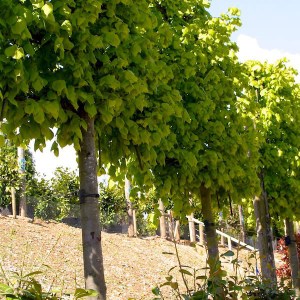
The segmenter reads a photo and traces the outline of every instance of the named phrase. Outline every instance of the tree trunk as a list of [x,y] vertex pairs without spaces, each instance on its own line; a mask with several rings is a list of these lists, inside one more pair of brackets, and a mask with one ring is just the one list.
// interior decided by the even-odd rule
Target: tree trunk
[[202,209],[202,213],[204,221],[204,231],[206,235],[206,241],[208,252],[208,263],[210,270],[210,275],[212,275],[220,266],[219,254],[218,243],[218,238],[217,238],[215,222],[212,209],[211,196],[210,190],[208,189],[202,184],[200,188],[201,201]]
[[127,207],[128,225],[128,237],[133,237],[135,236],[134,227],[134,220],[132,203],[130,200],[130,195],[131,185],[129,180],[125,177],[125,196]]
[[165,216],[165,212],[164,205],[161,199],[159,199],[159,204],[160,218],[159,216],[160,224],[160,235],[162,239],[166,239],[167,235],[166,237],[166,227]]
[[12,214],[14,219],[16,219],[17,212],[16,199],[16,192],[14,187],[11,187],[11,191],[12,205]]
[[101,243],[101,234],[99,216],[99,210],[97,172],[97,166],[95,146],[94,125],[94,120],[90,118],[87,114],[83,114],[87,125],[87,132],[82,127],[82,140],[80,144],[81,149],[78,153],[79,161],[80,191],[79,195],[80,201],[81,220],[82,228],[83,258],[84,264],[85,288],[95,290],[99,293],[98,297],[88,297],[88,299],[93,299],[106,300],[106,287],[104,275],[103,259]]
[[246,243],[246,234],[245,223],[244,218],[242,205],[239,205],[238,207],[239,213],[239,217],[241,232],[240,230],[241,234],[240,238],[242,242]]
[[261,175],[261,188],[262,192],[260,196],[255,196],[254,201],[254,210],[256,221],[257,236],[259,253],[260,258],[261,274],[263,279],[267,284],[271,286],[275,286],[277,282],[276,273],[274,254],[272,242],[273,238],[271,227],[271,221],[268,206],[267,196],[264,187],[263,177]]
[[25,174],[26,176],[26,171],[25,167],[26,165],[25,156],[25,152],[23,148],[22,147],[18,147],[18,156],[19,168],[19,172],[21,176],[20,196],[19,213],[19,214],[21,217],[25,217],[27,216],[27,212],[26,193],[25,194],[26,187],[26,179]]
[[294,227],[293,222],[289,218],[285,218],[285,229],[286,239],[288,246],[289,261],[291,270],[291,274],[293,287],[295,290],[296,296],[299,297],[300,295],[300,288],[299,267],[299,260],[298,256],[297,245],[295,239]]

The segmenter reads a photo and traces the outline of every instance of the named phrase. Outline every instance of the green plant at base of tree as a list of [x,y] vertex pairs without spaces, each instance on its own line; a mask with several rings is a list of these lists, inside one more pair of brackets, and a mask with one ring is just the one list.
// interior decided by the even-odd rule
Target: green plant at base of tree
[[[233,252],[229,250],[221,255],[221,257],[231,259],[229,265],[232,264],[233,270],[235,270],[235,275],[230,275],[219,267],[212,276],[207,276],[208,266],[197,269],[193,267],[179,265],[171,268],[166,277],[166,281],[151,290],[156,297],[152,300],[158,300],[169,299],[164,297],[170,289],[172,294],[172,299],[183,300],[204,300],[213,299],[217,300],[230,299],[239,299],[246,300],[250,299],[268,300],[272,299],[277,300],[292,300],[295,292],[289,287],[283,284],[279,284],[276,288],[270,289],[269,285],[264,283],[263,279],[259,276],[255,276],[255,266],[249,262],[247,268],[240,266],[238,255],[239,249],[235,258]],[[175,277],[175,272],[178,272],[185,283],[179,284],[179,282]],[[241,269],[244,273],[244,276],[238,275]],[[223,278],[220,280],[219,272],[221,272]],[[221,287],[222,294],[219,293]]]

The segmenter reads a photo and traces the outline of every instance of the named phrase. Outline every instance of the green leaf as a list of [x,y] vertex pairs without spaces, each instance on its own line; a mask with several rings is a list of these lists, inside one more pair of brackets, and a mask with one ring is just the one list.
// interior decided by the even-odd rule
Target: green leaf
[[28,99],[25,103],[25,108],[24,108],[26,113],[28,114],[32,114],[33,113],[35,109],[36,103],[34,100],[30,99]]
[[54,90],[59,94],[57,95],[61,95],[62,92],[65,88],[66,90],[66,84],[65,80],[57,80],[53,82],[52,85],[53,90]]
[[70,37],[72,34],[72,26],[69,20],[65,20],[61,25],[61,28],[67,31]]
[[159,287],[156,287],[152,289],[152,293],[157,296],[161,295],[160,294],[160,290]]
[[129,81],[130,83],[134,83],[138,81],[138,79],[132,71],[128,70],[126,71],[124,71],[124,75],[125,79]]
[[125,124],[122,118],[118,117],[116,119],[116,125],[118,128],[122,128],[126,125]]
[[18,48],[15,52],[13,56],[14,59],[18,60],[24,57],[24,52],[23,48]]
[[24,49],[26,53],[32,56],[35,54],[35,51],[33,47],[29,41],[28,44],[27,42],[24,46]]
[[6,56],[13,57],[18,47],[16,46],[18,45],[13,45],[11,46],[6,48],[4,52]]
[[190,275],[188,276],[193,276],[193,274],[187,270],[183,269],[180,269],[179,272],[183,274]]
[[58,157],[59,155],[59,149],[58,145],[56,141],[55,140],[52,144],[51,149],[51,151],[53,151],[55,156]]
[[54,49],[55,53],[58,49],[62,49],[62,50],[64,49],[63,44],[64,38],[60,37],[56,38],[56,39],[54,43]]
[[184,156],[185,154],[185,159],[186,159],[188,164],[192,167],[195,167],[197,164],[197,160],[194,154],[190,152],[186,151],[183,153],[185,153]]
[[120,42],[120,40],[118,36],[118,35],[113,32],[108,32],[104,34],[104,38],[106,42],[115,47],[119,46]]
[[31,2],[33,6],[35,9],[40,8],[42,8],[44,4],[44,1],[42,0],[31,0]]
[[24,19],[20,19],[20,17],[15,24],[11,27],[12,32],[15,34],[16,34],[20,35],[24,30],[27,26],[26,21]]
[[35,111],[33,113],[33,117],[35,121],[39,124],[42,124],[44,122],[45,118],[44,112],[42,108],[38,105],[35,107]]
[[39,76],[38,76],[34,82],[32,84],[33,87],[38,93],[41,89],[42,91],[42,89],[45,85],[46,87],[47,81]]
[[44,272],[40,271],[34,271],[32,272],[31,272],[23,276],[24,277],[30,277],[34,275],[42,274]]
[[85,297],[94,297],[98,296],[98,292],[97,292],[94,290],[89,289],[85,289],[77,288],[75,291],[74,295],[75,299],[77,299]]
[[97,109],[95,105],[92,105],[88,103],[86,103],[84,107],[84,109],[89,115],[89,116],[93,118],[97,113]]
[[14,289],[9,286],[2,283],[0,283],[0,293],[3,294],[12,294],[14,293]]
[[120,82],[116,79],[114,75],[107,75],[103,77],[100,80],[100,86],[106,86],[111,88],[115,90],[119,88],[120,88]]
[[59,114],[59,108],[60,110],[59,102],[57,101],[46,101],[42,103],[45,110],[45,112],[49,114],[55,118],[56,119],[58,118]]
[[53,10],[53,6],[52,3],[46,3],[41,9],[47,18],[50,14],[52,14]]
[[235,255],[233,251],[229,250],[227,251],[220,256],[228,257],[231,257]]

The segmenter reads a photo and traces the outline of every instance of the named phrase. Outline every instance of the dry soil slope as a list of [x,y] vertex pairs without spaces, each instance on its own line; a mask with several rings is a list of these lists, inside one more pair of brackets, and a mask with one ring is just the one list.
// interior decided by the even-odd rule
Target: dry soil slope
[[[39,269],[44,271],[40,278],[45,287],[62,288],[66,291],[73,291],[76,286],[83,287],[83,277],[81,241],[81,230],[61,223],[36,221],[31,223],[26,219],[15,219],[0,216],[0,262],[5,270],[29,272]],[[142,299],[153,299],[151,289],[158,284],[164,282],[166,276],[169,269],[178,264],[177,260],[175,255],[163,253],[175,253],[174,246],[171,242],[157,238],[151,239],[129,238],[125,235],[103,233],[102,237],[105,273],[108,291],[108,300],[124,300],[129,298]],[[204,268],[206,255],[204,248],[195,248],[183,245],[178,245],[179,254],[183,265],[193,266],[197,268]]]

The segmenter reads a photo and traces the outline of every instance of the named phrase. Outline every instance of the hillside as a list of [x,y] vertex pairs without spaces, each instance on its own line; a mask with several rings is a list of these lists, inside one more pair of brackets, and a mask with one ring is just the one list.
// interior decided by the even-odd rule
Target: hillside
[[[30,272],[40,269],[45,272],[39,278],[46,288],[50,286],[59,288],[63,287],[64,291],[73,292],[76,286],[83,287],[83,276],[81,242],[81,230],[61,223],[53,222],[46,222],[38,220],[32,223],[25,219],[15,219],[0,216],[0,263],[5,270]],[[174,246],[172,242],[166,241],[159,238],[129,238],[125,235],[103,233],[103,250],[106,280],[109,300],[124,300],[129,298],[140,299],[153,299],[151,289],[159,283],[163,283],[169,269],[178,264],[176,259]],[[179,254],[183,265],[193,266],[198,269],[205,267],[206,250],[200,247],[195,248],[183,245],[178,245]],[[223,248],[221,252],[227,251]],[[233,269],[230,265],[229,271]]]

